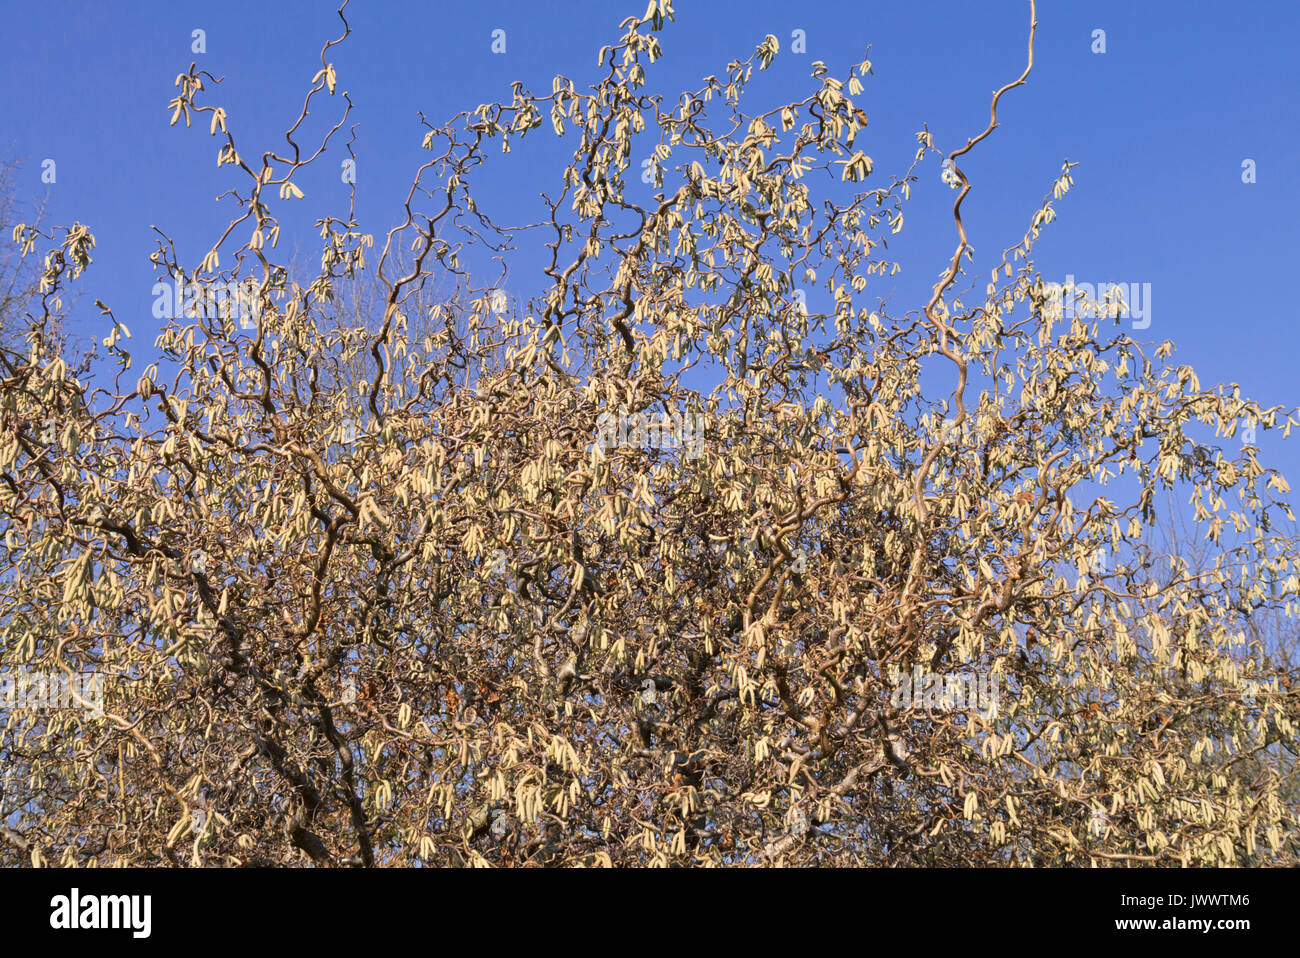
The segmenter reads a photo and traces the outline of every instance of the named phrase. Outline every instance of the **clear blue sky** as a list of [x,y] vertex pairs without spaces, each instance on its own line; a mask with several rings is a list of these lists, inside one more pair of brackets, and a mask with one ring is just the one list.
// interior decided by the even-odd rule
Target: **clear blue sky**
[[[1194,365],[1203,384],[1239,381],[1244,393],[1267,404],[1295,405],[1300,328],[1282,281],[1293,273],[1300,248],[1300,84],[1295,75],[1300,4],[1292,2],[1045,0],[1040,4],[1036,64],[1028,85],[1004,98],[999,130],[962,163],[974,186],[963,217],[981,262],[1017,241],[1064,159],[1076,160],[1075,185],[1036,251],[1039,268],[1047,279],[1151,283],[1151,325],[1136,338],[1177,343],[1176,360]],[[132,330],[136,372],[153,358],[151,223],[177,238],[184,263],[195,266],[233,210],[212,200],[240,181],[228,166],[218,171],[206,124],[167,126],[174,77],[193,61],[226,81],[203,101],[225,106],[243,154],[279,147],[317,68],[320,46],[340,32],[334,3],[98,1],[49,4],[5,2],[0,37],[0,152],[24,159],[19,186],[35,198],[50,190],[53,223],[87,223],[99,241],[74,331],[105,335],[93,298],[102,298]],[[661,35],[666,57],[650,70],[651,87],[672,95],[748,55],[769,31],[781,40],[782,53],[747,95],[750,111],[813,91],[808,65],[817,58],[842,77],[870,43],[875,75],[858,101],[871,117],[864,141],[879,176],[904,171],[923,123],[947,152],[984,128],[991,93],[1023,68],[1028,4],[1022,0],[936,0],[910,3],[678,0],[676,21]],[[365,229],[383,238],[424,152],[417,110],[439,122],[457,111],[509,97],[511,80],[545,96],[556,72],[583,86],[595,78],[596,50],[617,39],[620,19],[644,12],[644,0],[446,3],[354,1],[347,14],[355,32],[329,55],[357,107],[358,211]],[[923,166],[903,234],[890,244],[908,272],[879,286],[898,313],[918,306],[952,250],[951,199],[933,158]],[[565,155],[546,126],[483,176],[477,203],[499,220],[521,224],[543,219],[537,192],[555,189]],[[304,181],[300,246],[314,256],[314,217],[346,214],[346,188],[338,180],[342,141]],[[1300,438],[1284,444],[1261,434],[1264,461],[1300,478]],[[1247,157],[1257,164],[1257,183],[1243,184],[1240,166]],[[206,30],[206,53],[191,54],[191,30]],[[57,162],[57,183],[41,184],[41,161]],[[507,53],[491,53],[491,32],[506,30]],[[795,29],[806,31],[808,52],[790,53]],[[1106,53],[1091,52],[1095,29],[1106,30]]]

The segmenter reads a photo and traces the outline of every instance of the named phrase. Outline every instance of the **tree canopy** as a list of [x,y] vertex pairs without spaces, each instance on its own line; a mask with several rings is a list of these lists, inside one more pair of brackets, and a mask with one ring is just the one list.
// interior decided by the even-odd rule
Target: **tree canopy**
[[[305,202],[300,173],[343,136],[352,106],[329,52],[349,35],[346,4],[285,149],[246,154],[213,76],[193,65],[178,77],[170,117],[214,138],[237,212],[201,263],[185,266],[165,233],[152,257],[163,283],[189,290],[162,321],[159,362],[133,369],[121,307],[99,302],[108,334],[90,357],[71,358],[51,331],[68,288],[94,278],[91,228],[14,228],[23,255],[46,251],[40,292],[23,318],[24,342],[0,353],[0,664],[8,673],[103,677],[62,710],[0,700],[0,864],[205,865],[1296,864],[1295,713],[1285,616],[1300,590],[1286,481],[1233,438],[1244,420],[1287,432],[1300,418],[1215,386],[1117,327],[1118,305],[1050,286],[1033,266],[1034,245],[1074,180],[1065,161],[1019,240],[979,270],[961,216],[969,151],[994,149],[999,109],[1032,74],[1034,5],[1024,68],[993,96],[989,124],[952,150],[919,131],[913,165],[893,176],[876,171],[866,148],[868,59],[838,79],[820,62],[793,99],[750,114],[742,106],[747,83],[781,54],[774,36],[676,100],[648,92],[674,4],[653,0],[600,54],[590,84],[558,76],[546,97],[525,90],[422,130],[429,159],[416,173],[398,225],[377,241],[348,210],[318,218],[322,258],[306,277],[277,251],[284,208]],[[529,234],[545,244],[541,272],[511,271],[512,300],[470,266],[479,251],[511,257],[513,231],[473,198],[476,167],[526,137],[555,135],[573,150]],[[887,250],[914,185],[939,157],[952,194],[953,249],[927,302],[899,316],[873,305],[872,282],[900,269]],[[1203,562],[1152,545],[1159,499],[1171,490],[1192,505]],[[360,281],[378,293],[340,318],[335,290]],[[310,110],[336,118],[314,141],[301,128]],[[656,193],[628,188],[644,169]],[[455,287],[431,304],[426,285]]]

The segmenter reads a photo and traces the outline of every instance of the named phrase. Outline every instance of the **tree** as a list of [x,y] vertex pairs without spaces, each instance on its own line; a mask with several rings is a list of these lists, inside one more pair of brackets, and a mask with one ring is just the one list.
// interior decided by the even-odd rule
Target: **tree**
[[[1299,589],[1294,540],[1270,533],[1288,486],[1245,445],[1235,458],[1197,435],[1232,433],[1242,416],[1288,432],[1294,416],[1200,384],[1191,370],[1107,327],[1106,303],[1066,311],[1032,267],[1033,245],[1072,182],[1069,162],[980,296],[955,291],[973,255],[959,214],[972,185],[957,162],[992,134],[1002,98],[1028,80],[1033,62],[1033,2],[1025,70],[994,95],[988,127],[947,154],[922,130],[912,167],[883,183],[862,147],[865,60],[841,81],[817,63],[807,95],[751,116],[740,108],[745,85],[779,53],[775,36],[671,104],[645,87],[673,4],[654,0],[599,57],[600,76],[586,93],[562,76],[544,98],[526,91],[425,128],[430,154],[379,254],[354,217],[321,217],[321,270],[306,286],[275,260],[280,206],[305,200],[294,180],[346,122],[352,104],[327,56],[351,31],[328,43],[285,155],[248,160],[196,67],[179,76],[171,121],[207,118],[224,166],[248,186],[230,228],[195,270],[183,268],[165,237],[153,262],[197,291],[246,285],[253,321],[243,328],[235,300],[204,300],[166,324],[157,341],[166,358],[119,391],[91,392],[38,332],[30,355],[3,354],[4,665],[106,678],[101,710],[8,707],[5,747],[21,769],[5,790],[3,863],[183,864],[1295,864],[1295,701],[1289,668],[1242,638],[1256,608],[1289,606]],[[511,311],[469,277],[475,250],[510,255],[512,237],[470,195],[474,168],[547,124],[575,150],[547,207],[542,292]],[[944,156],[957,237],[952,257],[922,310],[895,319],[865,305],[869,278],[896,269],[884,246],[929,154]],[[1190,490],[1200,527],[1226,560],[1197,576],[1168,576],[1142,547],[1160,490]],[[368,270],[382,291],[371,323],[324,322],[335,288]],[[89,264],[93,237],[77,225],[47,258],[46,287],[64,285]],[[413,338],[407,322],[429,277],[457,279],[443,322]],[[654,137],[654,203],[641,205],[625,183],[640,135]],[[342,105],[314,151],[296,140],[312,103]],[[111,331],[97,369],[126,373],[125,330],[105,305]],[[1262,562],[1277,570],[1271,591],[1256,571]],[[813,196],[822,170],[839,182]]]
[[40,292],[37,270],[12,239],[11,232],[25,215],[37,226],[46,216],[48,204],[39,201],[28,215],[24,213],[17,182],[18,161],[11,159],[0,160],[0,319],[4,324],[0,329],[0,346],[13,349],[21,349],[20,336],[26,328],[21,319]]

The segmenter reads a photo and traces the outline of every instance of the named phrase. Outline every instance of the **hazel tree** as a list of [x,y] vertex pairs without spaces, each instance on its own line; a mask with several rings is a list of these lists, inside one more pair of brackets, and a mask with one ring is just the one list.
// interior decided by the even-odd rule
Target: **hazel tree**
[[[653,0],[599,55],[591,83],[557,76],[545,97],[513,83],[510,98],[422,125],[425,150],[394,229],[376,238],[348,211],[319,217],[320,267],[308,277],[280,257],[281,216],[309,198],[297,184],[346,126],[353,106],[329,53],[350,34],[345,8],[284,148],[256,152],[220,103],[220,84],[194,65],[177,77],[170,118],[214,139],[234,215],[196,265],[162,232],[152,259],[161,276],[195,290],[240,287],[248,298],[185,302],[158,334],[159,362],[133,369],[126,326],[101,302],[108,336],[84,362],[70,362],[48,331],[67,288],[93,272],[90,229],[14,229],[23,255],[48,250],[23,349],[0,352],[1,664],[54,676],[104,676],[102,702],[56,710],[0,701],[5,779],[0,804],[0,863],[134,865],[1296,864],[1296,701],[1289,664],[1270,654],[1255,623],[1290,609],[1300,588],[1284,478],[1227,441],[1244,418],[1287,433],[1299,420],[1171,364],[1172,343],[1150,347],[1116,331],[1117,303],[1077,299],[1042,280],[1031,255],[1073,180],[1066,161],[1017,243],[979,267],[960,215],[972,185],[960,163],[997,129],[999,108],[1033,69],[1034,3],[1024,70],[993,95],[988,125],[951,150],[923,128],[910,167],[887,177],[866,152],[868,59],[838,79],[819,61],[794,100],[746,113],[745,87],[781,53],[775,36],[674,100],[650,91],[674,4]],[[953,250],[925,303],[900,316],[873,305],[872,285],[902,269],[887,254],[913,186],[937,158],[952,195]],[[530,227],[500,225],[474,194],[476,172],[526,138],[555,135],[573,153]],[[1193,567],[1149,548],[1157,498],[1172,489],[1189,500],[1211,560]],[[373,316],[327,322],[336,287],[371,282]],[[490,256],[511,264],[512,301],[475,265]],[[983,696],[950,695],[952,676],[979,676]],[[535,236],[545,255],[530,275],[520,244]],[[306,134],[308,109],[336,118],[315,138]],[[430,313],[425,284],[455,290]]]

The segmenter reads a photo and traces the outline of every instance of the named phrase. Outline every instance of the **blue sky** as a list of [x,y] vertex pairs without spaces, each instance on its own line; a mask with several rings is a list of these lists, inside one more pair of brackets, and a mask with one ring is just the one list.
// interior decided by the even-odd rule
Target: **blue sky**
[[[1300,138],[1294,38],[1300,29],[1300,3],[1168,2],[1040,2],[1035,68],[1028,84],[1003,98],[1000,128],[961,163],[974,186],[962,213],[981,265],[1018,240],[1065,158],[1077,163],[1074,187],[1035,252],[1046,279],[1151,283],[1151,326],[1134,337],[1176,342],[1175,361],[1193,364],[1203,385],[1233,381],[1264,404],[1297,405],[1294,361],[1300,335],[1283,282],[1300,254]],[[33,198],[49,193],[52,224],[87,223],[98,243],[71,329],[84,336],[108,332],[92,300],[100,297],[132,329],[136,372],[152,360],[153,224],[175,237],[185,263],[196,266],[234,210],[213,198],[240,182],[229,167],[218,170],[206,122],[168,127],[173,79],[193,61],[224,80],[204,101],[224,106],[243,154],[280,147],[318,67],[320,46],[340,33],[333,3],[7,2],[0,41],[0,153],[23,159],[18,187]],[[746,94],[750,113],[813,92],[808,66],[819,58],[839,77],[861,60],[869,43],[875,72],[858,102],[871,117],[863,142],[880,177],[905,170],[923,124],[947,152],[985,128],[991,91],[1017,76],[1024,64],[1028,3],[1016,0],[869,3],[677,0],[677,17],[661,35],[666,57],[650,69],[650,86],[672,98],[751,52],[769,31],[780,39],[782,53]],[[411,3],[354,1],[347,11],[354,34],[329,55],[355,105],[358,211],[364,228],[382,240],[421,161],[419,110],[436,122],[490,100],[508,100],[513,79],[544,96],[557,72],[584,86],[596,78],[596,50],[617,39],[622,18],[643,13],[644,1]],[[878,286],[897,314],[919,306],[954,247],[949,193],[933,157],[922,165],[903,233],[889,244],[906,271]],[[477,204],[499,221],[520,224],[544,219],[537,193],[555,189],[572,140],[558,144],[546,125],[482,175]],[[341,138],[314,173],[299,181],[307,195],[285,233],[314,259],[316,216],[346,214]],[[1300,446],[1260,434],[1264,462],[1300,477]],[[41,184],[41,162],[56,161],[57,183]],[[206,53],[191,53],[192,30],[206,30]],[[506,30],[506,53],[491,52],[494,29]],[[806,32],[807,53],[791,53],[791,34]],[[1256,163],[1257,183],[1241,182],[1245,159]],[[1106,53],[1091,51],[1096,29],[1105,30]],[[315,130],[338,118],[314,111]]]

